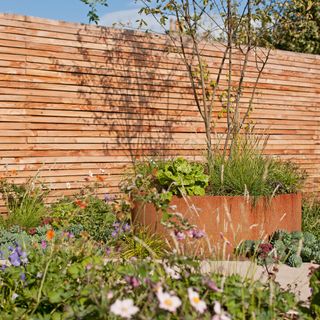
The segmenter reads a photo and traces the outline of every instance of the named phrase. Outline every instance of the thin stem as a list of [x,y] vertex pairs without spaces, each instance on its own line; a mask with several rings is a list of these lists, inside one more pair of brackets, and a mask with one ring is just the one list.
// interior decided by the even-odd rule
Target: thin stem
[[32,312],[31,315],[33,315],[37,309],[39,305],[41,300],[42,292],[46,277],[48,270],[49,267],[52,260],[53,253],[54,247],[54,243],[52,243],[52,245],[50,255],[45,267],[45,268],[41,281],[37,297],[37,301],[35,307],[34,307]]

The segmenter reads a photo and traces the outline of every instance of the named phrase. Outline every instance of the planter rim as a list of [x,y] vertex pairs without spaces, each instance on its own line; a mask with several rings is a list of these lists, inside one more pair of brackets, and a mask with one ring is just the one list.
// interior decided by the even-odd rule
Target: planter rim
[[[204,196],[189,195],[185,196],[187,198],[193,198],[197,199],[206,198],[227,198],[232,199],[230,198],[247,199],[271,199],[280,197],[296,195],[299,196],[303,194],[300,192],[296,192],[298,193],[290,193],[278,194],[274,196],[259,196],[253,197],[255,196],[234,195],[202,195]],[[175,195],[174,194],[173,199],[181,199],[184,197],[183,196],[179,196]]]

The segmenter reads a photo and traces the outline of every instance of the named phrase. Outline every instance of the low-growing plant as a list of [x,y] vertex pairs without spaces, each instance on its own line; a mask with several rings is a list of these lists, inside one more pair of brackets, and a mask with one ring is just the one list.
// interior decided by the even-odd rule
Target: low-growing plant
[[258,263],[265,266],[276,263],[284,263],[292,267],[300,267],[303,262],[311,262],[320,263],[320,241],[318,241],[314,235],[308,232],[289,232],[282,230],[277,230],[270,238],[269,242],[263,242],[259,240],[255,241],[251,240],[247,240],[241,243],[236,250],[236,254],[239,255],[256,258]]
[[120,245],[120,252],[121,256],[125,259],[136,258],[142,259],[150,256],[158,259],[166,255],[168,248],[166,243],[160,236],[156,234],[152,234],[146,229],[138,228],[140,229],[135,228],[134,232],[127,233],[122,237]]
[[310,300],[310,308],[311,314],[314,319],[320,319],[320,267],[312,271],[310,282],[310,286],[312,294]]
[[0,270],[0,311],[1,319],[112,319],[126,318],[145,319],[208,319],[276,319],[285,319],[290,317],[290,312],[296,312],[300,320],[304,318],[292,293],[284,291],[274,282],[264,284],[260,282],[244,280],[239,276],[225,276],[214,274],[203,274],[197,261],[175,256],[170,256],[163,260],[148,258],[141,260],[117,260],[109,256],[104,247],[87,239],[77,239],[52,235],[43,247],[31,248],[27,251],[18,246],[11,249],[9,259],[14,263]]
[[8,211],[8,215],[5,219],[1,217],[1,224],[8,226],[18,225],[27,228],[35,227],[39,225],[43,216],[47,215],[47,208],[44,203],[44,199],[48,192],[48,189],[43,185],[36,184],[36,178],[34,178],[29,180],[24,184],[19,185],[11,183],[6,180],[0,180],[0,193],[5,201],[6,207]]
[[51,217],[53,217],[56,224],[71,232],[75,232],[75,235],[79,235],[82,232],[87,232],[94,240],[99,241],[107,242],[110,237],[113,230],[113,225],[117,219],[111,204],[93,195],[89,195],[87,196],[82,196],[66,197],[53,204],[51,207]]

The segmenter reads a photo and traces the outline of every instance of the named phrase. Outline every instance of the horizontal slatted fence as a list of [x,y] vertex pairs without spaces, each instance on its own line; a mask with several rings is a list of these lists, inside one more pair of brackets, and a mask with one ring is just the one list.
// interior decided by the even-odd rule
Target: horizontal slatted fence
[[[205,149],[205,137],[203,124],[196,108],[185,67],[166,36],[124,31],[9,14],[0,14],[0,174],[12,176],[17,183],[39,172],[40,177],[53,188],[52,197],[73,193],[86,183],[91,174],[105,177],[106,187],[99,192],[118,192],[118,185],[122,175],[136,157],[158,155],[174,156],[182,155],[194,158],[202,157]],[[257,132],[268,132],[271,138],[264,153],[295,161],[310,174],[304,191],[319,192],[320,172],[319,125],[320,117],[320,57],[315,55],[299,54],[281,51],[273,51],[258,86],[257,94],[250,119],[255,125]],[[201,48],[211,74],[216,74],[223,53],[217,44]],[[256,76],[255,59],[250,59],[248,66],[248,72],[244,82],[243,107],[248,102]],[[215,133],[224,134],[226,120],[223,116],[216,124]],[[234,63],[234,76],[239,77],[240,59]],[[224,71],[222,83],[227,84],[226,71]],[[217,118],[219,105],[212,117]]]

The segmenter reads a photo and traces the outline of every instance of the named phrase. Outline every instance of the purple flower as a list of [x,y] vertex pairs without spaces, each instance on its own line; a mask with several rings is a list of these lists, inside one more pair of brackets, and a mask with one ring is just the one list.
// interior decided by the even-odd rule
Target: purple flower
[[208,287],[209,288],[214,291],[216,292],[220,292],[222,290],[220,289],[219,289],[214,281],[210,279],[209,278],[206,282],[206,284]]
[[271,252],[273,248],[272,244],[270,243],[263,243],[265,244],[260,244],[259,247],[261,253],[263,253],[267,254]]
[[125,280],[132,288],[136,288],[140,286],[140,282],[136,277],[132,276],[125,276]]
[[131,227],[130,226],[128,223],[125,223],[122,227],[123,232],[129,232]]
[[23,264],[27,264],[28,262],[27,253],[23,251],[22,253],[21,251],[20,259]]
[[111,234],[112,237],[115,238],[117,237],[119,232],[116,230],[114,230]]
[[22,250],[20,246],[16,246],[15,250],[20,257],[22,254]]
[[119,229],[120,227],[120,222],[115,222],[114,224],[113,222],[113,226],[115,229]]
[[177,240],[180,241],[185,240],[186,237],[184,233],[180,231],[175,231],[174,233]]
[[194,239],[200,239],[204,237],[206,235],[204,231],[202,230],[198,230],[194,229],[193,231],[192,229],[192,235]]
[[110,202],[114,200],[115,199],[114,195],[111,195],[106,193],[104,196],[104,201],[106,202]]
[[3,251],[0,250],[0,259],[3,259],[4,255]]
[[17,267],[21,265],[23,262],[23,264],[27,264],[28,263],[27,254],[26,252],[22,251],[21,247],[17,246],[11,253],[9,256],[9,260],[12,265]]
[[20,275],[20,279],[23,281],[25,281],[26,277],[25,273],[21,273]]
[[1,267],[1,271],[5,271],[5,270],[7,267],[4,263]]
[[21,265],[21,261],[19,256],[17,252],[18,251],[14,251],[9,257],[9,260],[12,265],[17,267]]
[[74,234],[71,232],[67,232],[66,236],[67,234],[67,238],[72,239],[70,238],[74,238]]
[[85,270],[91,270],[93,266],[93,265],[89,263],[90,264],[87,264],[85,268],[87,269]]
[[111,253],[111,248],[109,247],[107,247],[105,251],[105,252],[108,257]]
[[44,239],[43,241],[42,239],[41,244],[42,249],[46,249],[47,245],[46,241]]

